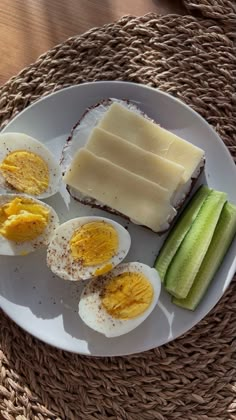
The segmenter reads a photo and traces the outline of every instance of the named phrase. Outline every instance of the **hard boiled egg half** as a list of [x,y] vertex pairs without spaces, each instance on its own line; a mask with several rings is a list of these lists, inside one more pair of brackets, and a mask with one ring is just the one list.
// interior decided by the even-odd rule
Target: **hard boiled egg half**
[[0,255],[7,255],[11,256],[18,255],[26,255],[38,249],[48,245],[54,231],[59,224],[58,216],[54,210],[48,205],[38,200],[25,195],[5,194],[0,196]]
[[79,305],[79,315],[86,325],[98,332],[103,334],[107,337],[116,337],[125,334],[129,332],[138,326],[150,315],[157,303],[161,289],[161,283],[159,275],[155,269],[141,263],[134,262],[119,265],[107,275],[98,277],[91,280],[85,287],[82,293]]
[[23,133],[6,133],[0,135],[0,187],[3,192],[24,193],[31,196],[39,198],[45,198],[53,195],[58,192],[61,180],[61,170],[59,165],[52,154],[47,147],[37,140]]
[[47,256],[47,263],[49,267],[55,274],[64,279],[73,281],[84,280],[107,273],[122,261],[128,253],[131,242],[130,235],[124,227],[112,220],[100,217],[94,217],[81,217],[69,220],[58,227],[48,247]]

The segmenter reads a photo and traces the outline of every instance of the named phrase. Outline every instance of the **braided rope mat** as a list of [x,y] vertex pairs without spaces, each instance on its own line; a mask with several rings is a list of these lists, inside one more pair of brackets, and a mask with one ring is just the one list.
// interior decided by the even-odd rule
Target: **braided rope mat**
[[[76,420],[114,419],[121,420],[211,420],[236,420],[236,414],[236,290],[234,281],[219,303],[201,323],[179,339],[160,348],[137,355],[121,358],[92,358],[71,354],[52,348],[25,333],[2,313],[0,323],[0,418],[11,420],[41,419]],[[71,38],[40,57],[38,61],[7,82],[0,90],[0,122],[3,127],[17,113],[41,96],[66,86],[86,81],[103,80],[125,80],[144,83],[164,90],[180,98],[195,109],[213,125],[219,133],[235,159],[236,156],[235,103],[235,73],[236,65],[233,47],[233,2],[228,1],[186,0],[185,4],[189,10],[198,9],[198,17],[170,15],[163,17],[152,14],[139,18],[125,17],[115,23],[91,30],[83,35]],[[217,4],[222,7],[208,8]]]

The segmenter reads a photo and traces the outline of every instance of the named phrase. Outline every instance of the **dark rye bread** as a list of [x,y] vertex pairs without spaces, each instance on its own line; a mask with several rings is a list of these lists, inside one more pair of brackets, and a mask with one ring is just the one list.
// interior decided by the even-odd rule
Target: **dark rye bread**
[[[73,127],[64,147],[62,152],[61,165],[63,174],[66,172],[72,160],[75,153],[79,148],[84,147],[92,130],[100,121],[103,115],[114,101],[117,101],[131,110],[136,112],[144,117],[157,124],[159,124],[150,118],[134,104],[127,100],[118,100],[110,98],[102,101],[86,109],[85,111],[79,120]],[[174,206],[176,213],[171,219],[167,221],[160,231],[155,233],[162,234],[168,231],[175,221],[178,215],[186,203],[201,175],[204,169],[205,163],[205,158],[203,158],[193,177],[188,182],[186,185],[182,195]],[[130,222],[130,218],[116,210],[115,210],[91,197],[85,195],[74,188],[67,185],[67,190],[72,198],[84,205],[103,210],[115,215],[121,216]],[[95,113],[96,114],[100,115],[99,118],[94,118]],[[84,131],[88,132],[84,136]]]

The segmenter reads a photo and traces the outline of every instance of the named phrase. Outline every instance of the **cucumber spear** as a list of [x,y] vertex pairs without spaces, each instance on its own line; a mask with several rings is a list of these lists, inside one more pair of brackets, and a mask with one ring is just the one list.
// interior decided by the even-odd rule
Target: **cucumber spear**
[[191,226],[196,218],[205,200],[211,191],[207,186],[201,186],[195,194],[184,210],[182,214],[168,236],[155,262],[154,266],[158,272],[160,276],[162,281],[165,281],[165,276],[169,266]]
[[236,206],[230,203],[226,203],[223,208],[221,215],[208,250],[204,258],[190,291],[185,299],[172,298],[172,302],[181,307],[191,310],[195,310],[198,305],[205,294],[227,251],[236,234]]
[[223,207],[226,201],[226,193],[213,190],[207,197],[202,206],[194,222],[185,237],[180,247],[170,265],[166,275],[165,284],[166,289],[174,296],[181,299],[186,298],[191,288],[210,244]]

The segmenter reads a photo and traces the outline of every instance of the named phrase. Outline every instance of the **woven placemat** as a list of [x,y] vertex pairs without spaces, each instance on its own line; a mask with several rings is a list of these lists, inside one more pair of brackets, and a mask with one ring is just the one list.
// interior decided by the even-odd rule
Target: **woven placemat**
[[[182,337],[160,348],[134,356],[113,358],[91,358],[72,354],[55,349],[35,339],[20,329],[1,312],[0,324],[0,418],[11,420],[40,419],[93,420],[97,419],[138,420],[210,420],[236,420],[236,414],[236,293],[235,280],[218,304],[204,320]],[[139,18],[125,17],[115,23],[91,30],[83,35],[74,37],[43,55],[34,63],[4,85],[0,90],[0,120],[2,127],[17,113],[41,96],[66,86],[87,81],[106,80],[125,80],[144,83],[164,90],[180,98],[196,110],[212,124],[219,133],[235,159],[236,157],[235,102],[235,56],[233,40],[234,1],[186,1],[189,13],[197,11],[197,15],[176,16],[170,15],[162,17],[152,14]]]

